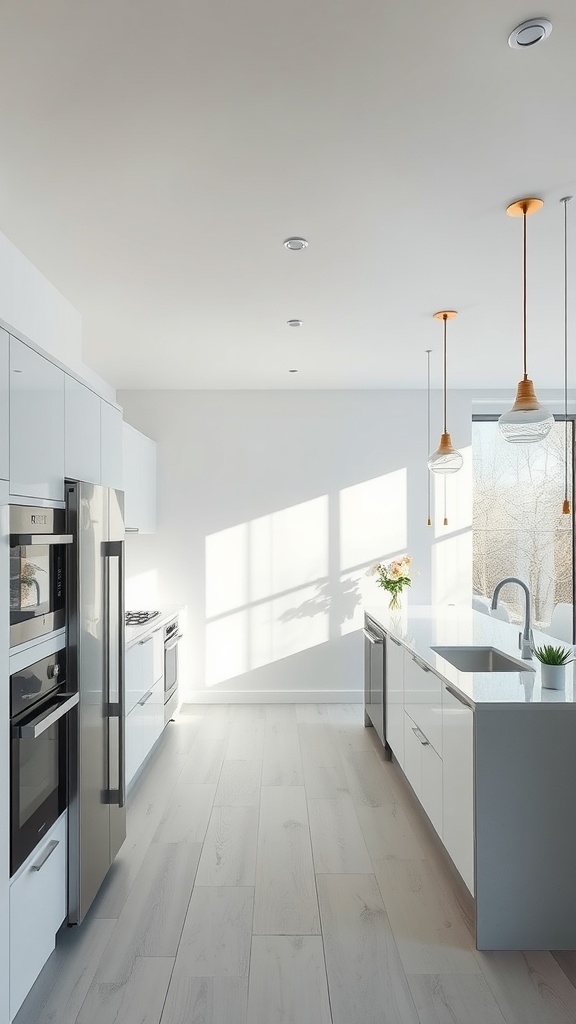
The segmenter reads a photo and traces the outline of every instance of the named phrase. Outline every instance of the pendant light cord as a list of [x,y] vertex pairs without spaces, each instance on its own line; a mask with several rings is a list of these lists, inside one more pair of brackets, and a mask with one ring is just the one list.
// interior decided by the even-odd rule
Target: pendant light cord
[[569,450],[568,407],[568,239],[567,216],[567,205],[572,197],[564,197],[561,201],[564,205],[564,414],[565,418],[564,425],[564,446],[565,450],[564,469],[564,496],[563,513],[570,514],[569,493],[569,472],[568,468]]
[[444,434],[447,434],[447,342],[446,338],[447,334],[447,316],[446,312],[443,316],[443,361],[444,391],[443,400],[444,422]]
[[527,214],[525,208],[523,214],[523,360],[524,380],[528,380],[527,373]]

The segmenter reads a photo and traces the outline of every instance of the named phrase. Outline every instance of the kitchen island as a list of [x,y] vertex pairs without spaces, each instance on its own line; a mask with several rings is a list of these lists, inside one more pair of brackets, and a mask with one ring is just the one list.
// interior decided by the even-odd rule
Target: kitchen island
[[[381,697],[372,693],[366,700],[367,724],[374,724],[415,794],[475,902],[478,949],[576,949],[576,801],[573,790],[576,782],[576,705],[573,666],[568,667],[564,691],[543,689],[538,661],[521,661],[518,645],[519,627],[465,608],[417,606],[393,614],[383,607],[369,606],[365,609],[367,657],[383,642]],[[461,671],[436,650],[442,646],[457,660],[462,648],[492,648],[511,659],[504,671]],[[535,632],[535,644],[551,639]]]

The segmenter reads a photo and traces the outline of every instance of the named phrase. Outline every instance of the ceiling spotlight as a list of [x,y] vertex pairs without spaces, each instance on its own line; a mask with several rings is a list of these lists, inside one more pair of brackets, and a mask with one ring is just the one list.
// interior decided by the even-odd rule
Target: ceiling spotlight
[[287,321],[287,325],[292,328],[298,328],[302,326],[303,321],[299,319],[291,319]]
[[511,48],[517,48],[521,49],[531,47],[545,40],[551,33],[553,27],[551,23],[547,18],[539,17],[524,22],[517,26],[511,33],[508,39],[508,43]]
[[308,242],[305,238],[296,236],[287,238],[283,243],[286,248],[293,251],[298,251],[302,250],[308,246]]

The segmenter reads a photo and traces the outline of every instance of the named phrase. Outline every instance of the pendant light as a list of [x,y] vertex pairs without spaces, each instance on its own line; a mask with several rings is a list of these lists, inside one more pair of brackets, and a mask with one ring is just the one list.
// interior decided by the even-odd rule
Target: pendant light
[[[432,349],[426,350],[427,358],[427,450],[427,454],[430,450],[431,438],[431,377],[430,362]],[[427,488],[427,526],[432,526],[431,509],[431,478],[428,473]]]
[[562,511],[562,515],[571,515],[571,504],[569,498],[569,445],[568,412],[568,243],[567,216],[567,204],[572,199],[570,195],[559,200],[564,204],[564,414],[565,418],[564,427],[564,458],[565,462],[564,473],[564,497]]
[[451,310],[445,310],[434,313],[434,318],[443,320],[443,431],[438,449],[428,457],[428,467],[430,471],[439,474],[453,474],[462,468],[463,458],[460,452],[453,447],[450,435],[447,431],[447,417],[446,413],[447,403],[447,387],[446,382],[447,372],[447,354],[446,337],[447,321],[456,317],[458,312]]
[[523,221],[523,378],[518,384],[515,403],[511,410],[503,414],[498,421],[501,434],[506,441],[513,443],[533,443],[544,439],[550,431],[554,421],[552,414],[538,402],[532,380],[527,376],[527,258],[526,231],[527,217],[541,209],[544,201],[536,198],[526,198],[508,206],[506,213],[512,217],[522,217]]

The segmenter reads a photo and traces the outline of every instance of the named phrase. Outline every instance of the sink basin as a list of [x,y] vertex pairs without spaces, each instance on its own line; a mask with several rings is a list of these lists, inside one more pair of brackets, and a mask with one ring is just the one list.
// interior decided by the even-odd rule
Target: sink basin
[[526,661],[517,660],[492,647],[472,646],[438,646],[430,648],[461,672],[505,672],[534,671],[533,667]]

